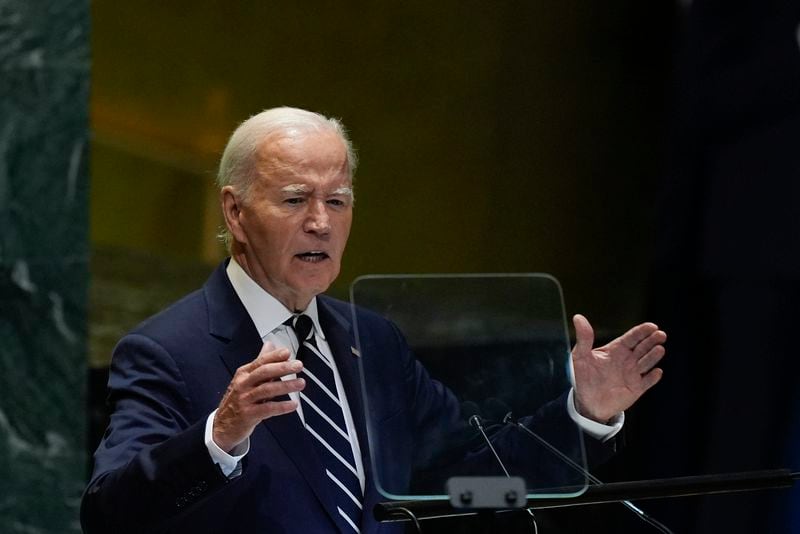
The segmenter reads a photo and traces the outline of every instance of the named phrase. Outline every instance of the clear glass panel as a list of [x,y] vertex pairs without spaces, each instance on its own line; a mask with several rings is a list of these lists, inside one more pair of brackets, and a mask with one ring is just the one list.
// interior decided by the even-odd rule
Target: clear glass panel
[[[360,277],[350,288],[356,334],[372,464],[379,491],[389,499],[420,499],[445,498],[445,482],[452,476],[503,476],[505,467],[510,475],[524,477],[529,496],[572,496],[585,489],[585,457],[581,433],[566,413],[565,402],[571,383],[568,337],[560,285],[549,275],[400,275]],[[477,414],[503,465],[492,453],[472,416]],[[396,333],[370,311],[392,321],[399,329]],[[509,421],[515,421],[536,434],[536,438]]]

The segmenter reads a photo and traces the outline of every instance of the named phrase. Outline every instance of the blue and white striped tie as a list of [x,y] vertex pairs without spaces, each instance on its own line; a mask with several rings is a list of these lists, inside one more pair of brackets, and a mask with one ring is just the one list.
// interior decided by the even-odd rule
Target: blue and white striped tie
[[303,362],[304,370],[298,375],[306,380],[305,388],[299,393],[306,429],[312,436],[327,476],[331,483],[339,515],[352,527],[354,532],[358,532],[362,511],[362,493],[354,459],[353,452],[335,382],[333,363],[318,350],[314,336],[312,319],[306,315],[295,315],[287,321],[288,325],[294,328],[299,344],[296,357]]

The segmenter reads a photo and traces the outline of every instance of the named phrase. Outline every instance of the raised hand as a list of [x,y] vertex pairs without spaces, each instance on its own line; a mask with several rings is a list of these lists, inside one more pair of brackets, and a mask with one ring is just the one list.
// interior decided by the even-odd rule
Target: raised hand
[[606,422],[635,403],[641,395],[661,379],[663,372],[660,368],[655,367],[665,354],[664,344],[667,335],[652,323],[643,323],[630,329],[626,333],[601,347],[593,348],[594,334],[592,327],[585,317],[578,314],[573,317],[576,335],[576,343],[572,352],[575,381],[575,395],[576,409],[584,416],[602,423]]
[[221,401],[213,421],[213,440],[222,450],[229,452],[237,445],[249,437],[256,425],[264,419],[292,412],[297,409],[298,403],[292,400],[275,401],[274,398],[304,389],[305,381],[301,378],[281,380],[283,376],[300,373],[304,365],[299,360],[289,361],[290,351],[284,348],[277,349],[268,341],[263,346],[257,358],[237,369]]

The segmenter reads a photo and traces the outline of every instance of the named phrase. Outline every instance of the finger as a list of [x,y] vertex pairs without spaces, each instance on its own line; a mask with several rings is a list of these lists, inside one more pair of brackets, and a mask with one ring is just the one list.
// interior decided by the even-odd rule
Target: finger
[[252,361],[242,367],[247,373],[251,372],[256,368],[266,363],[284,361],[288,359],[290,354],[289,350],[285,348],[277,348],[270,342],[263,343],[263,345],[257,357]]
[[266,355],[266,354],[275,350],[275,346],[274,345],[271,341],[264,342],[258,356]]
[[283,401],[272,401],[255,405],[255,409],[252,411],[254,416],[262,420],[292,412],[296,410],[298,406],[298,402],[293,400],[287,400]]
[[643,392],[648,390],[660,381],[663,375],[663,370],[659,368],[654,368],[642,376],[642,381],[641,383]]
[[633,349],[642,341],[650,336],[654,332],[658,330],[658,327],[653,323],[643,323],[634,327],[629,330],[619,338],[621,342],[626,348]]
[[634,351],[634,355],[636,358],[640,358],[647,353],[654,347],[663,344],[666,340],[666,333],[660,330],[657,330],[635,346]]
[[262,383],[278,379],[290,375],[296,375],[303,369],[303,365],[301,361],[297,360],[288,360],[290,361],[271,362],[262,364],[249,373],[242,382],[243,387],[254,387]]
[[305,387],[305,380],[301,378],[286,380],[278,380],[261,384],[248,392],[244,397],[246,402],[253,403],[259,403],[268,402],[283,395],[300,391]]
[[665,348],[659,345],[654,347],[646,354],[638,360],[636,366],[637,372],[641,375],[648,373],[663,357],[665,353]]
[[594,341],[594,334],[592,326],[586,318],[580,314],[576,314],[573,318],[573,323],[575,328],[576,338],[576,343],[573,352],[573,357],[588,354],[592,349]]

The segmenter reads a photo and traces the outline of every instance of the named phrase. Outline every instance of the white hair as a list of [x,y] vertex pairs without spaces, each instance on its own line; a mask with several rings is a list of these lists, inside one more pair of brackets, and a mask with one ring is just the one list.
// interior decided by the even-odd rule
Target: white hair
[[[329,131],[337,134],[344,144],[346,149],[349,176],[352,182],[357,165],[357,155],[345,128],[338,119],[327,117],[321,114],[297,108],[287,107],[278,107],[263,111],[250,117],[238,126],[231,136],[222,155],[216,181],[220,189],[229,185],[233,186],[240,198],[247,199],[251,185],[257,176],[255,163],[258,151],[267,137],[276,133],[313,132]],[[227,228],[222,228],[220,237],[229,249],[231,236]]]

